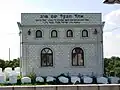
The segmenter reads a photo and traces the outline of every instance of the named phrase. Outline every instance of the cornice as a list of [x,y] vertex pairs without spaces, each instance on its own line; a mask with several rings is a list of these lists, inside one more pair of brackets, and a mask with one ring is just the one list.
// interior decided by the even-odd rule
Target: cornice
[[83,42],[84,41],[80,42],[21,42],[21,44],[28,45],[59,45],[57,44],[61,45],[65,45],[76,44],[101,44],[103,42],[99,41],[89,41]]

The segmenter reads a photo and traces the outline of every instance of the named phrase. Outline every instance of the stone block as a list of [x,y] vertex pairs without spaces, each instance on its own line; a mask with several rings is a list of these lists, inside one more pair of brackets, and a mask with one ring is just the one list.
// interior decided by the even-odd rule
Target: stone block
[[3,72],[2,74],[0,71],[0,83],[5,83],[6,82],[6,78]]
[[77,86],[71,86],[73,85],[69,86],[59,86],[58,85],[57,90],[77,90]]
[[9,86],[11,87],[6,86],[8,87],[4,86],[2,86],[1,85],[0,90],[14,90],[13,87]]
[[33,86],[16,86],[15,85],[14,90],[35,90],[35,87]]
[[51,76],[47,76],[46,81],[47,82],[51,82],[57,79],[55,79],[55,78]]
[[18,83],[17,82],[17,76],[10,76],[9,79],[9,83],[14,84]]
[[119,77],[109,77],[110,80],[112,84],[118,84],[118,82],[120,79]]
[[98,86],[86,85],[80,85],[82,86],[78,86],[78,90],[98,90]]
[[36,77],[36,82],[44,82],[44,78],[40,77]]
[[93,81],[94,80],[90,77],[86,76],[83,77],[83,82],[86,83],[92,83]]
[[36,86],[36,90],[56,90],[56,86]]
[[100,87],[99,85],[99,90],[119,90],[119,85],[101,85]]
[[0,68],[0,73],[2,73],[2,68]]
[[97,83],[103,84],[107,84],[108,82],[108,78],[104,77],[97,77]]
[[16,67],[15,70],[16,72],[20,72],[20,67]]
[[73,84],[79,82],[80,84],[81,80],[79,77],[75,76],[71,76],[71,81]]
[[27,77],[23,77],[21,80],[21,81],[23,84],[26,83],[31,83],[31,78]]
[[60,82],[64,83],[68,83],[69,81],[69,79],[63,76],[61,76],[58,78]]

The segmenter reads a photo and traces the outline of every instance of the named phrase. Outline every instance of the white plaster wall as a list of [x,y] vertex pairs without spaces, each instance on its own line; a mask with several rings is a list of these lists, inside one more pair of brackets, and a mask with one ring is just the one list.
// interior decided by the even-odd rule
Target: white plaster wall
[[[96,50],[96,44],[72,44],[68,45],[28,45],[29,51],[28,50],[27,66],[28,64],[27,70],[28,74],[29,72],[33,72],[33,68],[31,67],[34,67],[34,71],[35,71],[37,75],[47,76],[48,75],[58,75],[62,73],[66,73],[68,72],[73,75],[78,75],[79,73],[84,74],[92,74],[93,71],[96,75],[96,73],[100,75],[102,74],[102,72],[96,72],[100,70],[101,71],[102,63],[97,62],[96,55],[97,55]],[[41,67],[41,60],[40,53],[42,52],[40,52],[43,48],[47,47],[48,47],[52,49],[53,51],[53,56],[54,54],[53,61],[53,67]],[[71,52],[73,48],[75,48],[76,47],[81,47],[84,51],[84,66],[72,66],[71,63]],[[100,60],[99,58],[98,60]]]
[[[102,40],[100,34],[101,36],[102,30],[101,31],[100,26],[81,26],[75,27],[73,24],[73,27],[65,26],[42,26],[34,27],[36,26],[32,27],[23,27],[23,32],[22,30],[23,34],[23,42],[38,44],[43,43],[53,43],[53,42],[57,43],[62,42],[60,43],[64,42],[66,43],[67,42],[75,43],[79,42],[83,43],[87,42],[91,43],[93,42],[100,41]],[[73,30],[73,37],[70,38],[66,37],[66,31],[69,29]],[[58,32],[58,37],[56,38],[51,38],[51,31],[53,30],[57,30]],[[36,38],[35,35],[37,33],[34,33],[38,30],[41,30],[43,34],[43,37],[41,38]],[[84,30],[84,29],[88,30],[88,35],[89,33],[88,37],[82,37],[82,30]],[[98,34],[97,35],[93,34],[93,33],[96,28],[98,32]],[[27,33],[30,28],[31,32],[31,35],[28,35]]]
[[[73,27],[53,26],[55,27],[47,26],[49,27],[42,26],[41,28],[39,27],[24,27],[23,30],[23,41],[25,42],[23,48],[24,46],[23,55],[23,71],[28,74],[28,73],[33,72],[33,69],[37,75],[44,75],[42,76],[49,75],[57,75],[61,73],[66,73],[68,72],[72,74],[79,74],[77,73],[86,74],[90,74],[93,72],[97,75],[102,75],[103,73],[103,69],[102,64],[103,66],[102,49],[102,42],[101,44],[102,39],[101,37],[102,31],[99,26],[93,27],[87,27],[89,26],[83,27]],[[52,49],[54,53],[54,66],[49,68],[47,67],[41,67],[40,60],[40,52],[44,47],[48,47]],[[73,48],[78,47],[79,47],[83,48],[85,57],[84,55],[85,60],[84,62],[85,66],[83,67],[75,67],[71,66],[71,52]],[[35,38],[35,31],[38,30],[42,30],[43,32],[43,37],[38,39]],[[67,38],[66,36],[66,32],[68,29],[72,29],[74,34],[74,37],[72,38]],[[54,29],[58,31],[58,38],[52,38],[50,37],[51,33],[49,32]],[[82,36],[82,31],[83,29],[87,29],[89,33],[89,36],[85,38],[83,37]],[[96,29],[98,30],[98,34],[96,35],[93,34],[94,29]],[[27,35],[27,32],[30,28],[31,30],[31,36]],[[35,68],[32,68],[33,67]]]

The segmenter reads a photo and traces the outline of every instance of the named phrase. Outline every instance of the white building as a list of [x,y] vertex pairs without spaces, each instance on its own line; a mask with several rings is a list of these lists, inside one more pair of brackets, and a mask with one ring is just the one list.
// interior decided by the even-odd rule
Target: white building
[[84,75],[91,75],[92,73],[96,75],[102,75],[104,71],[103,50],[103,30],[104,22],[102,22],[101,13],[22,13],[21,16],[21,24],[19,21],[18,24],[20,31],[20,48],[21,53],[20,57],[21,61],[21,69],[22,75],[26,75],[32,72],[36,73],[37,76],[41,75],[42,76],[46,76],[51,75],[56,76],[62,73],[68,73],[71,75],[78,75],[79,73]]

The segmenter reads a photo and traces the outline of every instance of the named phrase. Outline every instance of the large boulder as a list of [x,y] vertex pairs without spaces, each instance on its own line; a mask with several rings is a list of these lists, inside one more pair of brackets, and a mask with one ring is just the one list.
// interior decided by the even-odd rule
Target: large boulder
[[44,82],[44,78],[40,77],[36,77],[36,82]]
[[76,83],[80,83],[81,81],[81,79],[79,77],[75,76],[71,76],[71,83],[75,84]]
[[12,84],[18,83],[17,82],[17,76],[18,76],[16,71],[11,71],[13,72],[9,73],[9,83]]
[[27,77],[23,77],[21,80],[22,84],[31,83],[31,78]]
[[20,72],[16,72],[16,75],[19,76],[20,76]]
[[92,78],[87,76],[83,76],[83,82],[86,83],[92,83],[93,81],[93,79]]
[[114,84],[118,84],[118,82],[120,79],[119,77],[109,77],[111,83]]
[[12,72],[12,68],[10,67],[6,67],[8,68],[5,68],[4,72]]
[[6,82],[6,78],[4,73],[1,72],[0,75],[0,83],[2,84]]
[[61,83],[69,83],[69,79],[67,77],[61,76],[59,77],[58,78]]
[[108,84],[108,78],[104,77],[97,77],[97,83],[104,84]]
[[4,71],[6,78],[9,78],[9,74],[12,72],[12,68],[11,67],[7,67],[7,69],[6,67]]
[[56,79],[55,78],[51,76],[47,76],[46,81],[47,82],[54,82]]
[[17,82],[17,76],[15,75],[10,75],[9,78],[9,83],[12,84],[16,84]]
[[0,68],[0,73],[2,73],[2,68]]
[[11,73],[9,73],[9,76],[18,76],[18,75],[16,71],[11,71]]
[[16,67],[14,70],[16,73],[18,77],[20,74],[20,67]]
[[14,70],[17,72],[20,72],[20,67],[16,67]]

